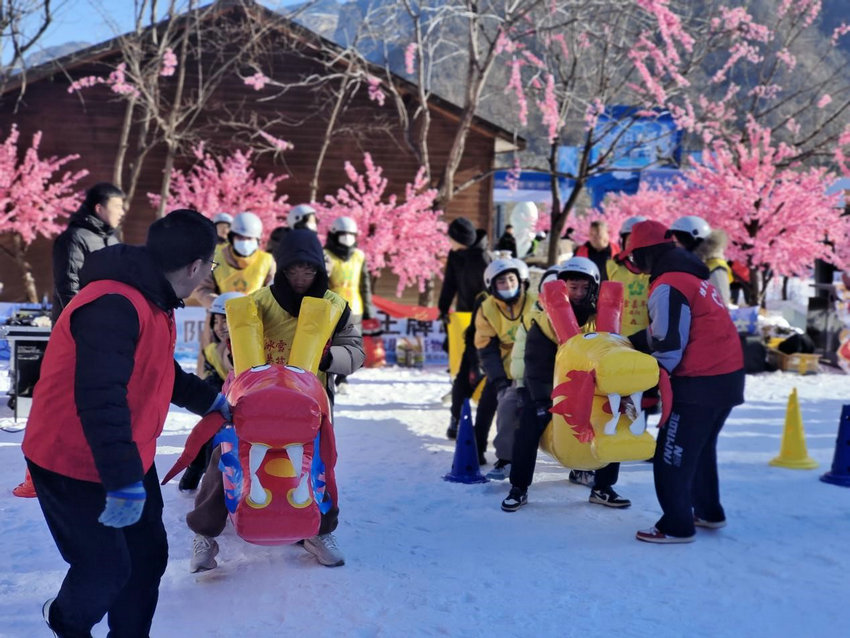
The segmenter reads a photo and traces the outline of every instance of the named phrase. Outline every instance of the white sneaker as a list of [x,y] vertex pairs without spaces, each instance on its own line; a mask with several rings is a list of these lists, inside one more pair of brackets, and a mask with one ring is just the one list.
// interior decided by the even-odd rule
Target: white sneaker
[[218,543],[212,538],[207,537],[200,534],[196,534],[193,540],[193,555],[190,561],[190,572],[195,573],[201,571],[207,571],[217,567],[217,562],[215,558],[219,551]]
[[337,545],[336,540],[331,532],[326,534],[318,535],[311,538],[305,539],[303,545],[306,551],[314,555],[320,564],[330,567],[340,566],[344,565],[344,558]]
[[55,597],[49,599],[43,604],[42,611],[43,616],[44,620],[48,627],[51,631],[54,636],[59,636],[55,632],[50,624],[49,619],[49,614],[50,608],[52,604],[56,599]]

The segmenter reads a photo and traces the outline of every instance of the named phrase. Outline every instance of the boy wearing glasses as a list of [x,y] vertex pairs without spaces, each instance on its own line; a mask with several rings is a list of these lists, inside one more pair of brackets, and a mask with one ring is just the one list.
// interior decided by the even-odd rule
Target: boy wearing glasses
[[[333,403],[333,375],[348,375],[361,367],[365,359],[361,335],[351,320],[351,311],[343,298],[328,289],[328,276],[325,266],[323,250],[316,234],[308,229],[294,229],[285,234],[275,254],[278,268],[272,284],[251,294],[263,325],[264,348],[267,362],[287,365],[300,309],[304,297],[324,298],[344,310],[320,361],[318,375]],[[217,469],[220,450],[213,453],[195,500],[195,509],[187,515],[188,526],[196,533],[190,570],[194,572],[216,568],[215,555],[219,552],[215,539],[223,530],[227,519],[221,474]],[[332,533],[338,525],[337,491],[333,471],[337,458],[324,458],[328,480],[327,492],[333,500],[333,507],[322,516],[318,536],[304,540],[304,547],[323,565],[331,567],[344,565],[344,559]]]

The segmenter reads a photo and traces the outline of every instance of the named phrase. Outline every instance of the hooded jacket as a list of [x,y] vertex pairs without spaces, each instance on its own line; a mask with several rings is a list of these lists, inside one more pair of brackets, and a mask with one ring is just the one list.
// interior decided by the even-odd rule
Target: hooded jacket
[[183,372],[173,357],[176,336],[173,310],[183,304],[144,247],[115,245],[91,254],[81,272],[82,290],[60,316],[47,347],[23,445],[24,454],[40,467],[77,479],[103,483],[105,490],[114,490],[141,480],[153,463],[156,439],[161,432],[171,402],[203,415],[216,398],[216,391],[196,376]]
[[[328,290],[328,277],[325,265],[324,252],[315,232],[305,229],[294,229],[284,235],[276,251],[277,271],[272,285],[251,294],[257,304],[264,325],[273,321],[279,332],[285,333],[286,355],[291,344],[295,323],[304,297],[326,298],[333,303],[343,304],[344,309],[332,335],[324,361],[325,365],[320,365],[320,371],[327,374],[326,389],[332,398],[333,374],[349,375],[361,367],[366,357],[362,347],[362,337],[357,327],[352,323],[350,310],[346,302],[338,295]],[[300,263],[312,265],[318,270],[314,281],[305,293],[299,294],[289,284],[285,272],[288,267]]]
[[70,218],[68,226],[55,240],[53,246],[53,263],[54,295],[51,315],[54,325],[61,311],[80,290],[80,272],[88,255],[105,247],[119,243],[114,229],[96,215],[94,211],[83,205]]
[[485,290],[484,279],[484,271],[491,260],[487,252],[488,242],[486,231],[478,229],[476,242],[468,248],[460,250],[453,250],[448,255],[444,279],[438,302],[439,313],[447,314],[452,304],[453,299],[457,296],[455,308],[459,312],[472,312],[475,306],[475,299],[478,294]]

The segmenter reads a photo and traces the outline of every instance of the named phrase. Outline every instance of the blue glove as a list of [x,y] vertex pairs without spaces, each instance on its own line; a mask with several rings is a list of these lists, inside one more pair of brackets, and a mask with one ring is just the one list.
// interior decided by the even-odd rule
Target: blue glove
[[138,482],[117,490],[107,492],[105,507],[98,520],[104,526],[120,528],[135,524],[140,519],[146,499],[146,494],[142,481]]
[[222,393],[218,393],[213,403],[207,411],[204,416],[218,410],[227,422],[232,422],[232,414],[231,407]]

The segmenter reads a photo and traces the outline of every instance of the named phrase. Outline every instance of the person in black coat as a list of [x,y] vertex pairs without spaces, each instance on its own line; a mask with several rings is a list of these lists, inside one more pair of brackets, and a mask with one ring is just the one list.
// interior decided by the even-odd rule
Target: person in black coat
[[[438,304],[441,320],[447,325],[449,312],[453,299],[457,298],[455,305],[457,312],[474,312],[477,308],[476,298],[485,291],[484,272],[491,260],[487,251],[488,239],[485,230],[476,230],[466,218],[456,218],[449,226],[448,234],[453,247],[448,257],[443,285]],[[448,439],[456,438],[463,401],[471,396],[483,376],[479,369],[477,353],[472,342],[474,323],[465,335],[464,351],[458,373],[452,383],[451,419],[447,432]],[[485,407],[480,420],[487,423],[487,430],[495,412],[495,395],[486,394],[486,398],[481,397]],[[483,406],[479,403],[479,414]],[[479,459],[483,464],[483,455]],[[476,422],[480,421],[477,414]]]
[[505,228],[503,235],[499,239],[495,247],[495,251],[509,251],[511,257],[516,258],[517,256],[517,248],[516,239],[513,233],[513,226],[509,224]]
[[68,226],[55,240],[53,246],[53,261],[54,295],[51,316],[54,325],[61,311],[79,291],[80,287],[79,273],[88,255],[107,246],[119,243],[115,230],[125,215],[124,205],[125,195],[116,185],[104,182],[95,185],[87,191],[85,199],[80,207],[70,218]]

